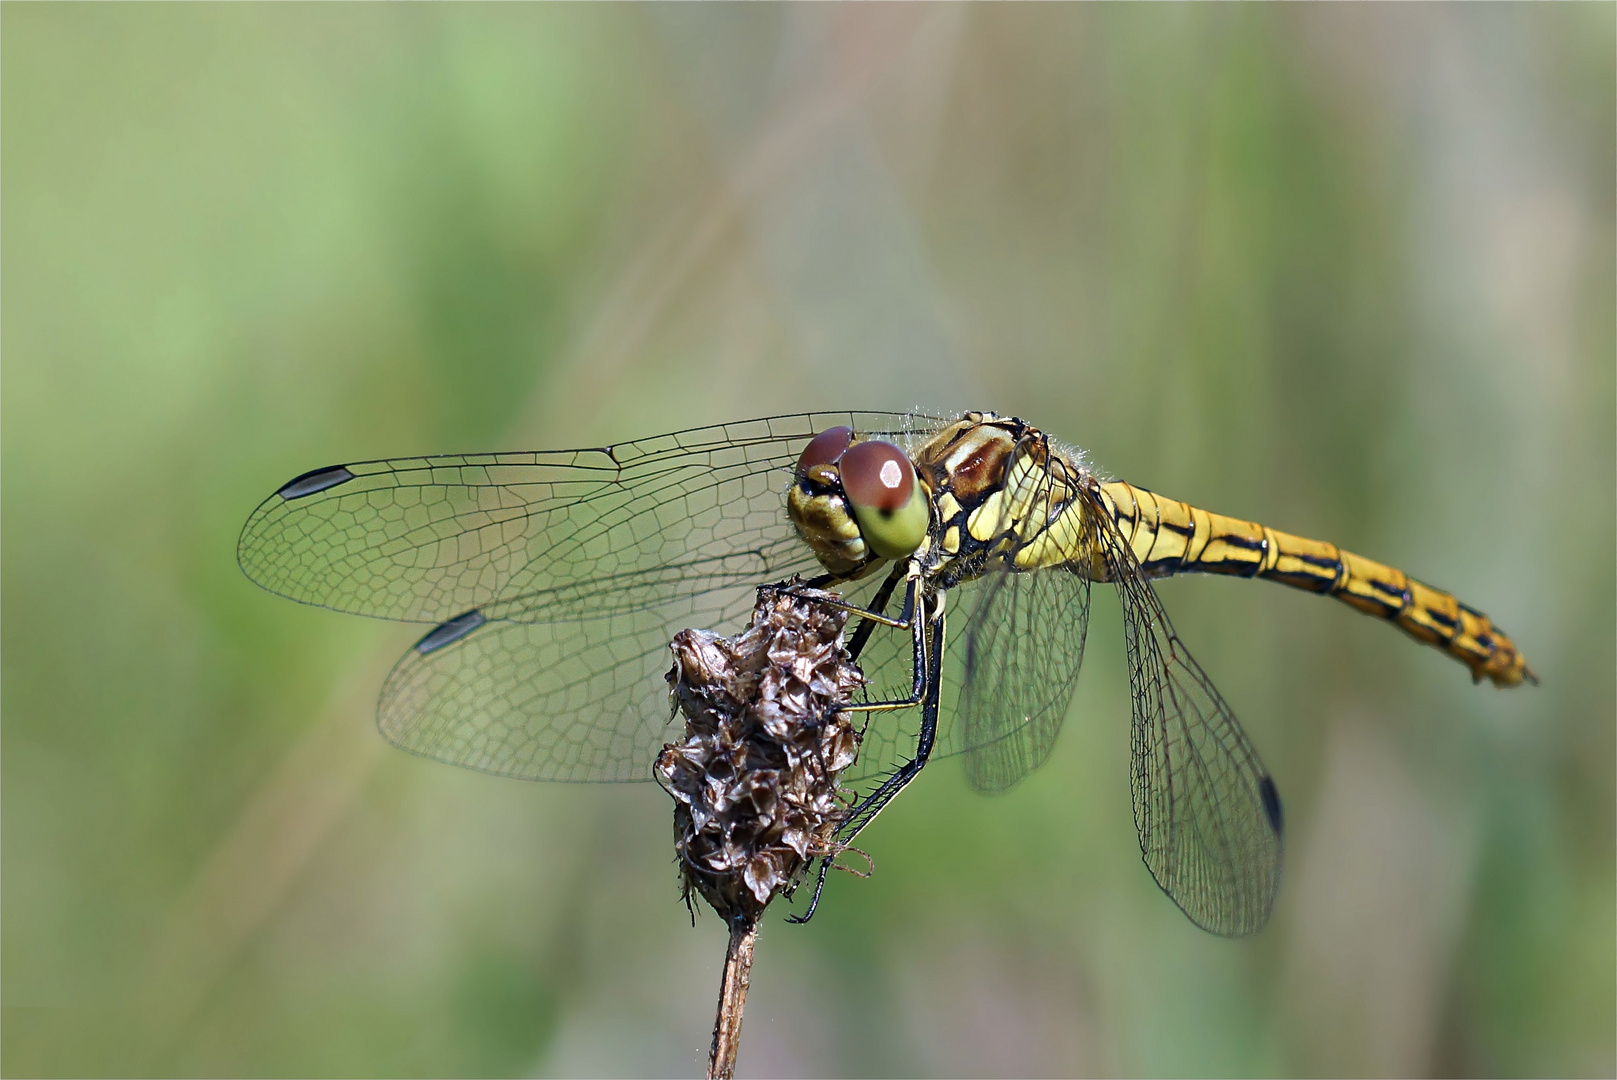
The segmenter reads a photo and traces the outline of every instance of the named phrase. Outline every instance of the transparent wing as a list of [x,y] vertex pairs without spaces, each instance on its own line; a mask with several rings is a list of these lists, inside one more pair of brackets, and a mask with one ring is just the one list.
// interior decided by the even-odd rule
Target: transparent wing
[[831,413],[787,416],[697,429],[590,450],[412,458],[334,466],[297,477],[264,502],[246,522],[238,546],[239,561],[251,580],[294,600],[375,617],[437,624],[396,667],[383,692],[378,718],[384,734],[405,749],[486,771],[536,780],[644,780],[665,736],[667,641],[682,626],[738,630],[759,584],[818,568],[784,513],[783,494],[798,455],[815,433],[838,424],[901,441],[922,437],[940,421],[903,414]]
[[[992,795],[1006,791],[1047,760],[1068,710],[1081,665],[1089,617],[1090,581],[1062,566],[1018,571],[1014,562],[1024,546],[1036,538],[1050,541],[1053,523],[1070,519],[1057,516],[1041,524],[1029,510],[1020,511],[1027,520],[1016,522],[1014,505],[1055,507],[1069,490],[1064,477],[1057,491],[1057,470],[1044,443],[1032,446],[1033,462],[1043,464],[1026,499],[1002,498],[1003,516],[998,529],[1004,543],[1003,553],[989,558],[991,570],[977,590],[965,592],[954,616],[960,630],[952,650],[960,684],[959,725],[968,781],[975,790]],[[1007,465],[1007,475],[1016,474],[1018,462]]]
[[1122,605],[1133,703],[1132,780],[1135,818],[1144,860],[1160,887],[1199,927],[1226,936],[1250,934],[1268,921],[1278,886],[1282,853],[1283,821],[1277,789],[1234,715],[1177,635],[1125,538],[1095,498],[1098,543],[1108,579],[1115,584]]
[[552,452],[403,458],[330,467],[299,476],[262,503],[245,524],[238,545],[238,560],[249,578],[268,590],[301,602],[380,618],[437,623],[476,609],[489,619],[566,620],[635,610],[722,585],[762,583],[782,570],[813,562],[784,514],[782,495],[800,450],[821,429],[840,424],[897,438],[936,421],[899,414],[844,413],[794,415],[696,429],[599,448]]
[[400,660],[385,683],[378,707],[378,726],[390,741],[417,754],[499,775],[523,779],[588,782],[649,780],[658,750],[678,735],[668,728],[671,713],[664,673],[670,668],[669,639],[682,626],[740,628],[754,605],[755,588],[750,584],[669,598],[656,606],[576,621],[482,622],[446,644],[433,648],[432,633]]
[[1048,759],[1071,701],[1080,668],[1089,614],[1090,582],[1062,567],[1028,572],[999,572],[986,579],[951,618],[965,613],[964,632],[948,647],[960,669],[959,746],[963,750],[968,781],[979,793],[998,794],[1009,789]]
[[[981,578],[963,582],[948,591],[948,617],[937,735],[931,761],[965,754],[968,781],[984,793],[1004,792],[1044,762],[1054,744],[1075,687],[1088,620],[1089,582],[1059,568],[1026,573],[990,571]],[[922,711],[915,708],[870,714],[858,760],[845,776],[849,783],[884,779],[915,755]],[[912,644],[908,632],[878,626],[858,662],[870,682],[867,700],[894,700],[908,695],[912,685]],[[897,614],[899,597],[887,604],[886,614]],[[850,601],[864,603],[858,592],[849,592]]]

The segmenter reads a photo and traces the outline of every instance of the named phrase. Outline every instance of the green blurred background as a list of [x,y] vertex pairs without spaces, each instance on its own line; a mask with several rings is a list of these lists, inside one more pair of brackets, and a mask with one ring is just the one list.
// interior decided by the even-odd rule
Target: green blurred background
[[1241,943],[1202,935],[1157,891],[1139,860],[1128,795],[1127,689],[1115,605],[1099,594],[1083,686],[1051,763],[1004,799],[974,797],[955,762],[936,764],[865,836],[876,876],[837,879],[809,927],[765,926],[739,1064],[755,1075],[1376,1074],[1612,1075],[1614,1063],[1614,569],[1617,565],[1614,420],[1614,7],[5,6],[3,13],[3,938],[1,1069],[8,1075],[693,1075],[703,1067],[725,933],[711,915],[692,929],[678,900],[667,797],[651,785],[564,787],[497,780],[391,751],[371,727],[376,690],[417,630],[302,608],[257,591],[234,566],[235,533],[256,502],[296,472],[335,461],[434,451],[552,448],[808,407],[993,407],[1086,447],[1108,473],[1211,508],[1337,542],[1454,591],[1515,635],[1544,685],[1507,693],[1472,685],[1459,665],[1339,606],[1270,586],[1216,578],[1166,582],[1162,598],[1269,762],[1290,811],[1287,875],[1270,929]]

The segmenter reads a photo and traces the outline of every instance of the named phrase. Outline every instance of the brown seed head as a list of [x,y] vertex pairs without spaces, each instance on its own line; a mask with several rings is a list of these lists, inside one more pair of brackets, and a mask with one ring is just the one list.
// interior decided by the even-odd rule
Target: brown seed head
[[749,629],[730,639],[702,630],[682,630],[670,644],[676,661],[668,676],[674,705],[686,718],[685,740],[665,746],[655,766],[659,780],[675,800],[675,837],[686,895],[698,891],[727,922],[754,921],[774,896],[791,885],[813,857],[836,854],[835,829],[846,809],[837,787],[839,776],[857,757],[860,733],[838,709],[866,680],[842,649],[841,632],[848,615],[812,599],[830,595],[803,589],[792,595],[761,588]]

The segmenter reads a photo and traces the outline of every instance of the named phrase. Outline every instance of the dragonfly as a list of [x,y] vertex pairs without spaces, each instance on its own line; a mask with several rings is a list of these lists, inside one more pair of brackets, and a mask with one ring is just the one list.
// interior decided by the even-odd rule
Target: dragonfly
[[1225,936],[1252,934],[1268,921],[1278,889],[1285,827],[1278,789],[1238,720],[1176,632],[1151,582],[1187,572],[1258,578],[1333,597],[1464,663],[1474,677],[1505,688],[1537,680],[1509,636],[1451,594],[1336,546],[1205,510],[1096,473],[1083,454],[1013,416],[850,412],[795,414],[710,426],[582,450],[396,458],[329,466],[290,479],[253,511],[239,536],[238,562],[251,581],[306,605],[429,627],[394,667],[381,690],[376,723],[389,742],[419,755],[505,777],[566,782],[645,782],[668,735],[667,641],[681,627],[741,628],[762,583],[835,590],[857,621],[846,646],[871,681],[861,757],[844,779],[858,786],[837,838],[849,842],[934,758],[961,756],[972,788],[996,794],[1014,786],[1049,758],[1079,677],[1094,583],[1110,584],[1121,602],[1132,707],[1130,788],[1143,860],[1156,882],[1197,927]]

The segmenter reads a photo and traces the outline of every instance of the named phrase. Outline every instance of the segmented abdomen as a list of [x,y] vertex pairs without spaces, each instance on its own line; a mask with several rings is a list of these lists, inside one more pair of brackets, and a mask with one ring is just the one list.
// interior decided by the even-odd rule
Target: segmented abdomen
[[1476,681],[1486,677],[1499,687],[1537,681],[1509,636],[1495,628],[1487,616],[1460,603],[1453,595],[1412,579],[1399,570],[1340,549],[1331,543],[1294,536],[1259,524],[1212,513],[1122,482],[1102,484],[1103,498],[1148,576],[1157,577],[1196,572],[1263,578],[1308,591],[1331,595],[1365,613],[1393,622],[1415,639],[1439,648],[1468,666]]

